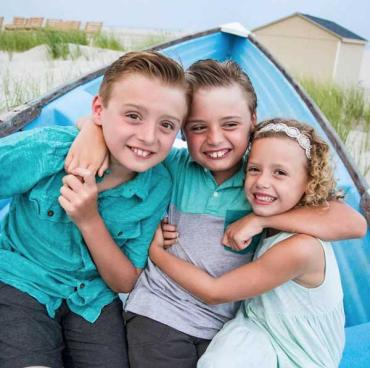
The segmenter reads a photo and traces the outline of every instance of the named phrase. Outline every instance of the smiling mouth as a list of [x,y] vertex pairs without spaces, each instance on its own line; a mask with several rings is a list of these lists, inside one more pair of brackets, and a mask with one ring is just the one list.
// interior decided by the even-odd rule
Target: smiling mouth
[[253,196],[255,200],[256,203],[261,204],[270,204],[274,202],[277,198],[266,194],[258,193],[254,193]]
[[223,149],[216,151],[212,151],[204,152],[204,153],[208,158],[215,159],[221,159],[225,157],[231,150],[232,149]]
[[147,158],[152,155],[154,154],[154,152],[145,150],[140,148],[128,146],[131,151],[137,156],[141,158]]

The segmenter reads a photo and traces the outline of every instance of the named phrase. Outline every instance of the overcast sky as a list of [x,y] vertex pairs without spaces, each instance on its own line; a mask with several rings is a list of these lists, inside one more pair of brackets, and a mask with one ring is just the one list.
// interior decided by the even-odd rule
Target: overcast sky
[[136,27],[143,28],[177,29],[187,31],[195,31],[208,29],[229,22],[239,22],[249,29],[256,27],[296,12],[305,13],[334,21],[363,37],[370,40],[370,0],[254,0],[207,0],[122,0],[0,0],[0,16],[5,16],[6,22],[10,22],[13,16],[43,16],[47,18],[59,18],[86,21],[90,20],[103,21],[106,26]]

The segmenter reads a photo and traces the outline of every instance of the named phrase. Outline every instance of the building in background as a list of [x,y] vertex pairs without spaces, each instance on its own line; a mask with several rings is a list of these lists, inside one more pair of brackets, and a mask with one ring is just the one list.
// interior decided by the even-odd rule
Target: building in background
[[308,77],[323,81],[330,80],[342,84],[349,85],[358,83],[363,55],[367,40],[345,28],[331,21],[301,13],[296,13],[289,16],[256,28],[252,31],[259,42],[268,49],[275,58],[293,75],[297,77]]

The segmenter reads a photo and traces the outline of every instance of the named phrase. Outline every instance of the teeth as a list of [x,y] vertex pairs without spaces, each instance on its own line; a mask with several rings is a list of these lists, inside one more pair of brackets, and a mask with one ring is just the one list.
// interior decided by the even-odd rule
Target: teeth
[[260,195],[255,194],[257,195],[255,195],[258,200],[268,202],[272,202],[276,199],[270,196]]
[[213,158],[221,158],[229,151],[226,149],[224,150],[223,150],[212,152],[205,153],[210,157]]
[[146,151],[138,148],[132,147],[131,150],[136,154],[139,156],[144,158],[150,155],[151,152],[150,151]]

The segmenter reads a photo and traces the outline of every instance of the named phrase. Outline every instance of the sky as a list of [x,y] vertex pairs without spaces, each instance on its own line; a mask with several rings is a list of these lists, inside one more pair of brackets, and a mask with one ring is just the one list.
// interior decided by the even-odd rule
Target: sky
[[230,22],[239,22],[250,30],[254,28],[297,12],[305,13],[327,19],[337,23],[370,41],[370,0],[225,0],[86,0],[0,0],[0,16],[4,16],[7,23],[11,21],[13,16],[42,16],[46,18],[59,18],[67,20],[94,21],[103,21],[105,26],[112,26],[177,30],[189,32],[209,29]]

